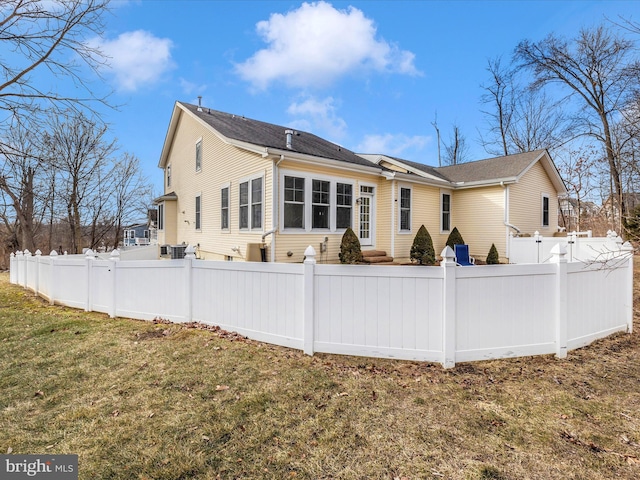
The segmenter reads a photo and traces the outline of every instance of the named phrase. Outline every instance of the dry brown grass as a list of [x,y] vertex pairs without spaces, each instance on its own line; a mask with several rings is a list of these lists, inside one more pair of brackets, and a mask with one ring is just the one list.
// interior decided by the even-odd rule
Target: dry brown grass
[[9,285],[6,273],[0,277],[0,453],[78,453],[81,479],[230,479],[234,478],[377,479],[567,479],[640,478],[640,345],[637,333],[615,335],[559,360],[551,356],[461,364],[451,371],[432,364],[327,355],[309,357],[297,352],[210,331],[121,319],[48,305],[23,290]]

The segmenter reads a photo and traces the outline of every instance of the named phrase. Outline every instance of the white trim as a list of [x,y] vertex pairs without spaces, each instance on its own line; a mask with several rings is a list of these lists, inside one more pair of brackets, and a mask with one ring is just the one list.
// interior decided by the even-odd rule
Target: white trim
[[369,221],[370,223],[369,227],[370,243],[363,243],[363,240],[360,236],[360,209],[361,203],[357,204],[358,208],[356,214],[357,222],[357,231],[356,233],[362,245],[362,246],[375,247],[376,243],[376,234],[377,220],[376,201],[378,185],[374,183],[366,182],[358,182],[358,196],[362,198],[361,187],[367,187],[373,189],[371,194],[366,194],[371,198],[370,211],[370,217]]
[[[413,230],[413,212],[414,208],[413,201],[413,190],[411,185],[402,183],[398,183],[397,196],[398,200],[397,204],[398,220],[397,229],[398,233],[402,235],[411,234]],[[409,229],[402,229],[402,212],[401,201],[402,203],[401,193],[402,189],[406,189],[410,191],[409,222]]]
[[[440,233],[443,234],[450,233],[452,229],[453,219],[453,199],[452,190],[442,189],[440,191],[440,206],[439,210],[440,222]],[[449,228],[445,230],[443,227],[443,213],[444,215],[443,206],[443,196],[448,194],[449,198]]]
[[[347,228],[337,228],[337,184],[340,183],[351,185],[352,189],[351,204],[351,224],[353,229],[354,223],[354,218],[356,191],[356,180],[351,178],[312,173],[286,169],[279,169],[278,176],[278,189],[277,194],[282,200],[278,206],[278,215],[281,220],[278,227],[278,232],[285,234],[320,233],[337,233],[341,234],[345,232]],[[304,228],[285,228],[284,223],[284,217],[285,197],[284,192],[285,184],[284,177],[304,178]],[[313,180],[324,181],[329,182],[329,228],[312,228],[312,195],[313,193],[312,184]]]
[[395,257],[395,235],[396,231],[395,224],[395,215],[396,211],[395,210],[396,196],[397,189],[396,191],[397,182],[394,177],[392,181],[391,190],[391,203],[390,207],[391,217],[391,223],[390,227],[391,233],[391,254],[390,252],[391,257]]
[[[202,196],[202,192],[198,192],[195,196],[194,203],[194,228],[196,232],[202,232],[203,228],[202,229],[203,209]],[[198,209],[198,198],[200,204]],[[199,222],[199,227],[197,226]]]
[[[200,138],[196,140],[194,145],[195,147],[195,157],[194,161],[195,165],[195,173],[199,173],[202,172],[203,148],[203,139],[201,136]],[[198,145],[200,145],[199,152],[200,150],[200,164],[198,167]]]
[[[220,185],[219,191],[220,207],[219,211],[220,213],[220,219],[219,228],[222,233],[230,233],[231,227],[231,195],[230,182],[227,182]],[[227,228],[222,228],[222,191],[226,188],[227,190],[227,208],[226,206],[227,214]]]
[[[264,232],[265,215],[265,174],[264,171],[239,178],[238,185],[238,229],[240,233],[249,233]],[[252,191],[252,182],[258,178],[262,178],[262,189],[260,202],[261,208],[261,226],[257,228],[253,228],[252,215],[252,208],[253,204]],[[248,183],[248,203],[247,205],[248,209],[247,216],[248,214],[248,228],[241,228],[240,223],[240,187],[243,183]]]
[[[551,204],[550,200],[551,196],[547,193],[541,193],[540,208],[541,206],[540,215],[541,215],[540,220],[540,224],[542,228],[549,228],[551,224]],[[545,197],[547,200],[547,223],[545,226],[544,219],[544,201]]]

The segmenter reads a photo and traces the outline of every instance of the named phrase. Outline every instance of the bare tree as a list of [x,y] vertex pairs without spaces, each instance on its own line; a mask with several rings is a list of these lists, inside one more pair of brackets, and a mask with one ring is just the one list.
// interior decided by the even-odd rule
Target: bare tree
[[[110,0],[3,0],[0,4],[0,110],[11,113],[19,118],[37,109],[45,109],[59,113],[64,110],[86,107],[92,101],[105,102],[105,97],[95,97],[95,91],[82,73],[82,66],[87,67],[97,74],[99,66],[105,62],[105,58],[99,50],[90,46],[89,39],[102,33],[103,27],[103,16]],[[50,80],[50,76],[71,78],[76,91],[79,87],[82,93],[78,96],[64,95]]]
[[494,111],[488,110],[482,112],[488,117],[490,138],[482,141],[488,153],[507,156],[511,153],[508,140],[512,116],[515,109],[514,100],[513,70],[504,66],[501,57],[488,60],[486,69],[490,75],[490,82],[481,86],[485,91],[480,100],[484,103],[496,109]]
[[516,48],[515,57],[521,67],[529,70],[534,74],[533,88],[541,88],[552,84],[558,85],[567,92],[566,97],[574,101],[581,107],[580,116],[582,134],[596,139],[602,145],[620,211],[626,212],[623,194],[623,184],[619,157],[614,145],[612,125],[615,118],[627,104],[631,95],[640,83],[634,44],[602,26],[589,29],[583,29],[571,43],[552,34],[539,42],[522,41]]
[[97,222],[106,201],[105,197],[108,190],[103,181],[112,155],[116,149],[115,141],[106,139],[107,127],[81,114],[63,119],[56,117],[51,120],[51,131],[46,135],[45,140],[52,162],[56,162],[58,178],[58,197],[63,202],[72,236],[71,241],[71,252],[80,253],[83,246],[83,228],[86,221]]
[[466,142],[466,139],[461,132],[459,127],[457,124],[453,124],[452,131],[449,143],[445,145],[445,149],[444,162],[449,165],[455,165],[467,161],[469,155],[468,150],[469,148]]

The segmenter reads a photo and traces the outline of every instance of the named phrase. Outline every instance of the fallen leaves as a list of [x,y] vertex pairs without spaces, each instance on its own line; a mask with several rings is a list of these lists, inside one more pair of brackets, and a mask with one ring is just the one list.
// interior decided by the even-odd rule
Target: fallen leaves
[[226,385],[216,385],[215,391],[224,391],[229,389],[230,387]]

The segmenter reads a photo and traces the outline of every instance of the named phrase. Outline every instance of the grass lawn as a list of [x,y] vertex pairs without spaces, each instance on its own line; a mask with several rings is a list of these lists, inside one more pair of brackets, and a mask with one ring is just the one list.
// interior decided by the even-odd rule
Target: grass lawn
[[[550,356],[461,364],[449,371],[435,364],[316,354],[313,358],[293,350],[249,341],[232,334],[177,325],[119,319],[48,304],[8,282],[8,273],[0,274],[0,453],[78,453],[80,479],[420,479],[640,479],[640,343],[638,333],[617,335],[571,353],[565,361]],[[635,300],[640,302],[640,289],[636,287]]]

